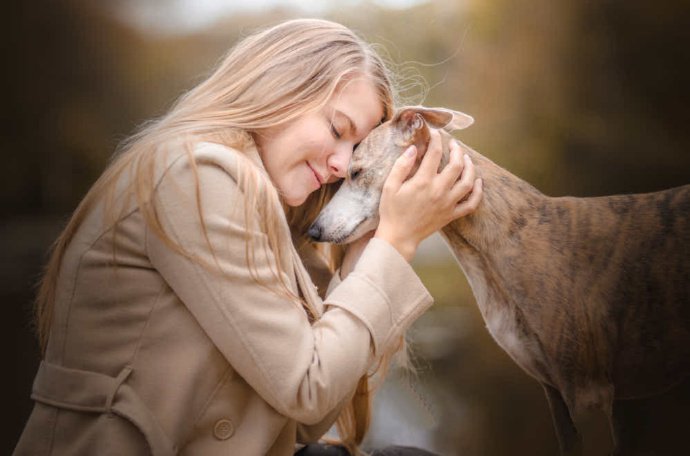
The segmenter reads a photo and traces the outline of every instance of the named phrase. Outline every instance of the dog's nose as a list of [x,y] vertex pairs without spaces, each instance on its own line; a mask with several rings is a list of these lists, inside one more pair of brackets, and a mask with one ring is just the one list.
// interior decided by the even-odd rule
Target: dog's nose
[[307,233],[310,238],[315,241],[319,241],[321,236],[321,229],[319,225],[315,223],[313,224],[312,224]]

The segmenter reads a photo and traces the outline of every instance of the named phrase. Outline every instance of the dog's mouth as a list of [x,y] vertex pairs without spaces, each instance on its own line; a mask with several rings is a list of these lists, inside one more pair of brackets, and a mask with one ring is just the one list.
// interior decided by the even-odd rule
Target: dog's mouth
[[362,219],[359,223],[357,223],[353,229],[352,229],[348,235],[344,235],[340,237],[335,238],[332,242],[336,244],[346,244],[354,240],[355,240],[354,235],[365,220],[366,219]]
[[378,224],[378,195],[369,189],[353,188],[349,181],[343,184],[311,225],[307,233],[310,238],[317,242],[329,242],[337,244],[345,244],[353,241],[375,228]]
[[355,239],[353,236],[366,219],[363,218],[352,227],[346,231],[342,225],[330,230],[326,229],[327,225],[323,223],[323,222],[320,216],[310,227],[307,233],[312,240],[318,242],[330,242],[336,244],[345,244]]

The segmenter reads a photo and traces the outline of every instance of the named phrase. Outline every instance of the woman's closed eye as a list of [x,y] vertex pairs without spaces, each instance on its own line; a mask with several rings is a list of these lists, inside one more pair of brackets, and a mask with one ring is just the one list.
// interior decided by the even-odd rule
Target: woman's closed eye
[[342,135],[336,127],[334,123],[330,123],[330,127],[332,135],[337,139],[339,139],[343,136]]

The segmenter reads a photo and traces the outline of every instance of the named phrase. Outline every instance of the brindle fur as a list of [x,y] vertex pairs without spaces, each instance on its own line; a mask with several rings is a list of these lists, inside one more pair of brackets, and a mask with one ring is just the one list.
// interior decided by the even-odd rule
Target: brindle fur
[[[581,441],[572,417],[583,409],[596,407],[608,415],[616,454],[627,454],[625,430],[616,401],[659,394],[683,381],[690,371],[690,185],[653,193],[586,198],[549,197],[462,143],[462,150],[470,156],[483,180],[484,196],[479,208],[471,215],[456,220],[443,228],[441,232],[467,277],[485,322],[495,340],[523,370],[543,384],[553,417],[562,454],[581,454]],[[403,133],[405,124],[397,117],[374,130],[353,154],[350,169],[366,169],[366,184],[350,178],[339,189],[345,196],[361,184],[378,200],[383,183],[395,160],[412,140]],[[338,227],[339,204],[335,198],[315,222],[322,240],[334,240],[329,234]],[[361,235],[341,232],[338,239],[348,242]],[[429,138],[426,124],[413,134]]]

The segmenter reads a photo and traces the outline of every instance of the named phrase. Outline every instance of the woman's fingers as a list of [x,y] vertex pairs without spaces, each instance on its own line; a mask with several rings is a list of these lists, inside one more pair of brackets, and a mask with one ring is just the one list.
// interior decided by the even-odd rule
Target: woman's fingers
[[430,129],[430,139],[425,153],[420,164],[419,168],[414,175],[423,178],[432,178],[438,174],[438,169],[441,159],[443,153],[440,132],[434,129]]
[[477,208],[481,200],[483,191],[483,180],[479,178],[474,180],[473,186],[469,197],[465,200],[456,205],[452,215],[453,220],[467,215],[475,211]]
[[461,178],[455,182],[449,192],[449,196],[453,201],[458,202],[465,198],[472,189],[476,178],[476,170],[468,154],[463,155],[464,166]]
[[394,191],[400,188],[400,187],[409,175],[415,162],[416,152],[416,146],[409,146],[396,160],[385,182],[384,187]]
[[458,143],[451,141],[449,163],[439,174],[438,169],[442,152],[439,132],[434,132],[422,163],[413,177],[407,180],[415,165],[416,149],[411,147],[397,159],[384,185],[379,208],[380,221],[375,235],[385,240],[395,247],[405,258],[410,259],[414,254],[419,242],[451,221],[470,213],[477,208],[482,197],[482,181],[476,178],[475,168],[467,154],[463,154]]
[[466,165],[467,154],[463,154],[457,141],[451,140],[449,146],[449,160],[447,164],[440,173],[442,184],[447,188],[451,188],[460,177]]

